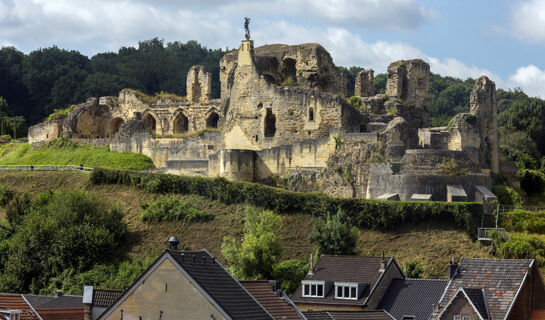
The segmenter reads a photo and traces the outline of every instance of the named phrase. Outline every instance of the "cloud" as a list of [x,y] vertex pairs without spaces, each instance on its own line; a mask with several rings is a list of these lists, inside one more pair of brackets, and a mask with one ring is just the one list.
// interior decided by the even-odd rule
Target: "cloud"
[[545,43],[545,1],[541,0],[530,0],[517,5],[512,12],[510,22],[510,27],[508,31],[503,30],[515,38],[526,42],[537,43]]
[[519,67],[514,74],[510,76],[506,84],[506,88],[515,88],[520,87],[526,93],[530,96],[535,96],[545,98],[545,71],[533,65],[529,65],[527,66]]

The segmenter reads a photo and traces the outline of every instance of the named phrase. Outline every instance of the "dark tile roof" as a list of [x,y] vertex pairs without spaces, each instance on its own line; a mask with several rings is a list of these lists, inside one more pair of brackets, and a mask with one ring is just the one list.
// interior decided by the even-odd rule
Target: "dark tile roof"
[[[382,258],[378,257],[350,256],[337,256],[325,255],[320,257],[314,269],[314,274],[305,276],[304,280],[310,280],[367,283],[370,284],[360,297],[356,300],[335,299],[334,287],[330,290],[324,298],[314,298],[302,297],[302,285],[300,284],[291,298],[295,303],[304,304],[347,305],[363,305],[383,272],[379,272],[380,265]],[[392,267],[395,263],[393,258],[386,258],[386,265]]]
[[34,313],[21,294],[0,293],[0,309],[11,310],[21,310],[20,319],[23,320],[34,320],[39,319]]
[[390,320],[395,319],[383,310],[379,310],[377,311],[307,311],[302,313],[307,317],[308,320]]
[[66,308],[61,309],[57,308],[53,308],[51,309],[38,309],[37,311],[43,320],[64,320],[68,319],[73,320],[84,320],[84,312],[83,308],[72,308],[74,309]]
[[23,294],[24,297],[32,307],[36,308],[42,304],[43,304],[52,300],[56,298],[53,296],[40,295],[28,294]]
[[55,308],[60,309],[64,309],[83,308],[82,300],[82,296],[62,295],[64,296],[53,297],[38,305],[33,305],[34,308],[38,308],[53,309]]
[[494,319],[505,319],[519,289],[523,283],[524,278],[528,273],[533,261],[528,259],[480,259],[464,258],[460,263],[456,275],[451,279],[441,300],[440,307],[445,307],[458,291],[460,288],[477,289],[484,289],[485,297],[490,317]]
[[251,295],[272,315],[274,319],[281,320],[283,319],[288,320],[298,320],[303,319],[294,305],[289,303],[286,296],[282,293],[274,292],[272,286],[265,280],[260,280],[256,281],[241,281],[242,284]]
[[113,290],[97,289],[93,289],[93,293],[92,302],[93,306],[102,307],[108,307],[112,305],[118,298],[123,292],[124,291]]
[[448,283],[448,280],[416,279],[403,279],[398,278],[393,279],[378,308],[383,309],[397,319],[401,319],[405,315],[415,316],[415,320],[428,320],[437,306]]
[[233,319],[273,319],[260,305],[242,286],[239,282],[234,279],[226,269],[205,250],[201,251],[185,252],[166,250],[176,261],[219,306]]
[[488,319],[488,313],[486,303],[486,298],[483,289],[469,288],[463,288],[462,290],[464,291],[467,296],[471,301],[477,310],[484,319]]

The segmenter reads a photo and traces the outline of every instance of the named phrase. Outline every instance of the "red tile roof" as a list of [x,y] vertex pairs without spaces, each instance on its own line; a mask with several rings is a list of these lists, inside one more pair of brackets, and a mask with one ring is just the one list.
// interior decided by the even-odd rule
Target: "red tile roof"
[[240,281],[245,288],[275,319],[280,320],[284,319],[289,320],[298,320],[302,319],[299,314],[289,302],[280,294],[273,292],[273,289],[266,280],[259,280],[257,281]]
[[20,318],[22,320],[34,320],[39,318],[35,316],[29,314],[34,314],[31,308],[23,298],[21,294],[0,293],[0,309],[9,310],[18,310],[22,311]]

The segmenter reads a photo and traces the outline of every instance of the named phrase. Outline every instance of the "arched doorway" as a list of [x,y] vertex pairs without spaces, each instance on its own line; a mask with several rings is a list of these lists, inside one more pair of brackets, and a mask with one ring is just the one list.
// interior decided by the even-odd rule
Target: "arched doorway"
[[122,118],[118,117],[116,118],[114,118],[110,123],[110,135],[112,135],[118,132],[120,128],[125,122]]
[[154,116],[149,113],[148,113],[144,115],[143,120],[145,122],[145,126],[148,131],[151,131],[151,133],[155,133],[156,131],[156,121]]
[[213,112],[212,112],[207,119],[206,126],[208,128],[218,128],[219,116],[217,113]]
[[267,137],[274,137],[276,131],[276,127],[275,122],[276,124],[276,118],[274,114],[272,113],[272,109],[267,107],[266,114],[264,121],[264,136]]
[[309,108],[309,113],[308,117],[309,121],[314,121],[314,111],[312,107]]
[[184,133],[188,131],[189,122],[187,117],[182,113],[181,113],[175,118],[174,122],[173,133],[176,134],[180,134]]

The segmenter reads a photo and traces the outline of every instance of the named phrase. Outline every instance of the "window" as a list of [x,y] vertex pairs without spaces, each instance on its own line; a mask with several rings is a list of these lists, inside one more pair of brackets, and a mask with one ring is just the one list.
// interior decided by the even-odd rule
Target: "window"
[[336,284],[335,287],[335,298],[338,299],[357,299],[357,284]]
[[318,297],[323,298],[324,296],[324,284],[316,283],[304,283],[303,286],[303,297]]
[[314,112],[312,107],[310,107],[309,110],[309,121],[314,121]]
[[470,317],[468,316],[464,316],[463,315],[462,320],[470,320]]
[[461,316],[459,315],[455,315],[453,319],[454,320],[461,320]]

